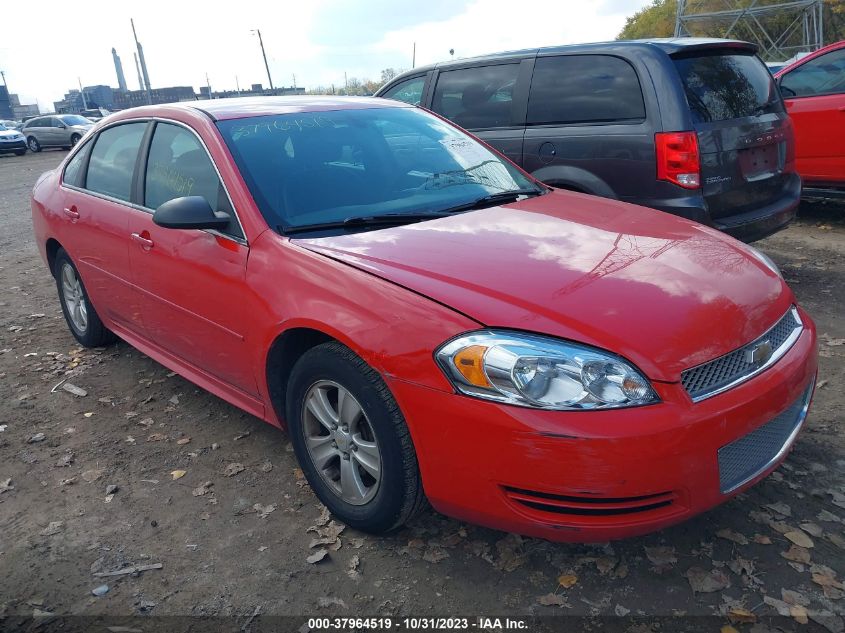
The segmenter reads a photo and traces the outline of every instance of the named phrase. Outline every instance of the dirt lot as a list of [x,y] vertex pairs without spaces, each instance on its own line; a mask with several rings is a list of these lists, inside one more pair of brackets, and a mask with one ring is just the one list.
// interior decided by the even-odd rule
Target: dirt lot
[[[821,338],[821,374],[808,426],[784,466],[757,487],[720,508],[680,526],[647,537],[609,544],[567,545],[517,537],[456,522],[429,511],[411,527],[388,538],[371,537],[331,523],[303,480],[286,435],[202,391],[125,344],[90,351],[79,348],[64,325],[53,282],[36,252],[31,235],[28,193],[39,174],[59,163],[64,151],[0,158],[0,606],[0,616],[40,614],[207,615],[236,617],[237,628],[271,615],[555,615],[615,616],[627,624],[632,616],[720,615],[701,619],[703,630],[717,631],[730,620],[738,630],[760,633],[809,619],[802,631],[843,631],[845,560],[845,437],[841,423],[845,400],[845,221],[842,207],[806,204],[796,225],[758,245],[780,265],[802,303],[816,319]],[[330,541],[328,557],[317,564],[307,563],[313,538]],[[159,562],[161,568],[104,578],[94,574]],[[79,397],[55,386],[65,379],[88,393]],[[754,624],[750,620],[789,611],[794,617]],[[110,590],[98,598],[91,591],[104,583]]]

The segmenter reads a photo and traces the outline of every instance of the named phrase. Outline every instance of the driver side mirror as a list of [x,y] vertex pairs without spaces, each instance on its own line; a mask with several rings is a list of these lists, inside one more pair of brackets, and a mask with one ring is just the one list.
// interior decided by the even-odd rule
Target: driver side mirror
[[67,127],[68,126],[61,121],[57,121],[57,127],[62,129],[66,129]]
[[189,196],[172,199],[162,204],[153,214],[153,222],[157,225],[167,228],[180,229],[223,229],[230,223],[230,217],[227,213],[214,211],[206,199],[201,196]]

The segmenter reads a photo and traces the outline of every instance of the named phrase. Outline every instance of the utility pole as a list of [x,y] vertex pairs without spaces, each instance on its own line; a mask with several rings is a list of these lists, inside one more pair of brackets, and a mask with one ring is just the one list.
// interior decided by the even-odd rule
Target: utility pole
[[416,42],[413,43],[412,62],[412,69],[415,68],[415,58],[416,46]]
[[80,93],[82,98],[83,106],[83,110],[87,110],[88,108],[86,97],[81,83],[81,78],[78,77],[78,84],[80,89]]
[[205,74],[206,78],[208,91],[209,99],[209,100],[212,99],[211,88],[209,77],[207,71]]
[[274,87],[270,71],[264,46],[263,41],[261,34],[260,29],[255,29],[254,32],[256,32],[258,37],[266,70],[271,91],[274,91]]
[[296,75],[294,74],[292,74],[293,81],[293,85],[294,93],[296,93]]
[[241,90],[240,90],[238,77],[239,76],[235,75],[236,85],[236,90],[239,96],[241,94]]
[[344,74],[345,82],[345,94],[347,95],[349,94],[348,81],[347,73],[345,70]]

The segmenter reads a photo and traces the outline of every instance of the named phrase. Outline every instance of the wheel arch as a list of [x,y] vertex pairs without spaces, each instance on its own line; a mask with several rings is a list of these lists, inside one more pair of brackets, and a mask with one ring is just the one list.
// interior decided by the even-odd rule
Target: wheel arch
[[51,237],[46,241],[45,250],[48,266],[52,275],[55,276],[55,262],[58,251],[62,246],[56,239]]
[[275,336],[268,348],[265,363],[265,381],[268,395],[276,417],[283,427],[286,426],[285,419],[287,388],[292,370],[299,358],[309,350],[324,343],[337,342],[347,347],[369,364],[373,366],[358,347],[346,337],[320,323],[298,322],[289,324]]
[[532,176],[550,186],[554,187],[603,197],[611,199],[619,199],[612,187],[606,182],[591,172],[582,168],[569,165],[549,165],[532,172]]

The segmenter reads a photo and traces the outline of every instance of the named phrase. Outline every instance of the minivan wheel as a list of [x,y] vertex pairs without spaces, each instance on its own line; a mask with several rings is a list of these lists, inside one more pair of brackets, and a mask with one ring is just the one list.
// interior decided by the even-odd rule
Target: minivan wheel
[[115,336],[104,326],[91,303],[76,267],[65,250],[60,248],[56,255],[54,266],[54,272],[63,314],[71,332],[80,344],[86,347],[98,347],[109,343],[115,340]]
[[402,526],[424,506],[425,502],[415,450],[404,418],[391,393],[379,374],[348,348],[337,342],[321,344],[306,352],[294,366],[288,383],[286,415],[292,444],[304,474],[318,497],[339,520],[353,528],[374,533],[384,533]]
[[30,136],[27,141],[29,149],[33,152],[40,152],[41,148],[40,144],[36,138],[32,136]]
[[75,145],[81,140],[81,136],[78,134],[73,134],[70,139],[71,143],[71,148],[76,146]]

